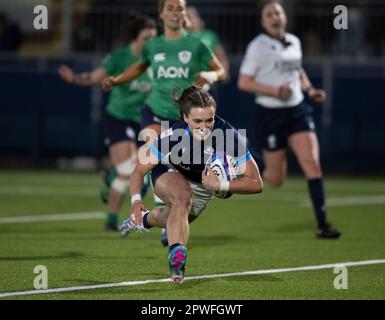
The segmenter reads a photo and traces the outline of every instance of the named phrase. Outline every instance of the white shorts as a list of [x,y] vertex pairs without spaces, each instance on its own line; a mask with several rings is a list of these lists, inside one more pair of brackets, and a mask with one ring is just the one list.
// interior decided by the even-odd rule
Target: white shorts
[[214,194],[212,192],[205,189],[202,184],[189,180],[187,180],[187,181],[193,192],[192,206],[189,215],[193,216],[195,218],[199,216],[207,206],[209,202],[212,198]]

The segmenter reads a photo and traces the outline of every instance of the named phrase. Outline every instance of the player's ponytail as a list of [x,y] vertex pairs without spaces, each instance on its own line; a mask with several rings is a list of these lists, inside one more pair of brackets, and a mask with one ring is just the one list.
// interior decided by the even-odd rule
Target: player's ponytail
[[172,91],[171,96],[174,102],[179,106],[181,116],[182,120],[184,115],[189,115],[192,108],[199,108],[214,107],[216,110],[216,103],[212,96],[207,92],[203,90],[200,86],[195,84],[190,87],[184,89],[184,90],[180,88],[176,88]]

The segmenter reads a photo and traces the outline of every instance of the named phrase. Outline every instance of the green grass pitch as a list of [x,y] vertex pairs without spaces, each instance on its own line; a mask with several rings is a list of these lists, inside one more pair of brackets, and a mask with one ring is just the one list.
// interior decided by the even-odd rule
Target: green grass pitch
[[[315,238],[315,221],[307,200],[306,181],[301,177],[289,177],[282,189],[274,190],[266,186],[262,194],[249,196],[236,195],[226,200],[215,199],[198,219],[191,224],[186,276],[193,276],[320,265],[341,262],[385,259],[385,179],[378,177],[357,178],[349,177],[326,177],[325,182],[330,221],[344,232],[340,240],[319,240]],[[0,293],[34,290],[33,283],[36,276],[33,272],[35,265],[45,265],[48,270],[48,289],[168,278],[167,250],[160,245],[160,230],[154,229],[145,234],[135,233],[123,239],[116,233],[103,231],[104,218],[72,221],[50,221],[26,223],[5,223],[4,217],[9,217],[90,212],[104,212],[105,208],[98,199],[100,180],[97,173],[83,173],[48,171],[0,171]],[[111,288],[8,297],[2,299],[241,299],[385,299],[385,263],[348,267],[348,289],[335,289],[333,285],[336,275],[331,268],[318,270],[287,272],[206,279],[188,280],[181,286],[170,283],[157,283]],[[120,217],[125,218],[130,210],[127,200]],[[147,196],[146,203],[151,208],[151,197]]]

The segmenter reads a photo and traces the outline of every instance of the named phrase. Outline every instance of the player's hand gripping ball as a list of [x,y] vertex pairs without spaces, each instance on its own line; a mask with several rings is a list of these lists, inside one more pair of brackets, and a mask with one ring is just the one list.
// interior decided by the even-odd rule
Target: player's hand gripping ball
[[[224,153],[220,154],[214,154],[211,159],[209,163],[211,169],[217,176],[220,181],[233,181],[237,179],[239,173],[238,166],[234,158]],[[217,198],[226,199],[232,196],[232,193],[227,191],[218,191],[213,193]]]

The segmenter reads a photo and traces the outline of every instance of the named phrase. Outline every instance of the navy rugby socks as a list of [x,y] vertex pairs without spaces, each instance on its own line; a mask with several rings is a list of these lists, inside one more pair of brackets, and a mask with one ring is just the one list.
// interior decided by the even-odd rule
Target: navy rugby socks
[[143,224],[144,228],[149,229],[152,227],[151,224],[150,226],[147,220],[147,218],[149,214],[149,212],[147,213],[143,216]]
[[322,229],[323,228],[327,227],[326,209],[325,204],[325,200],[323,183],[323,179],[321,178],[318,178],[314,179],[309,179],[308,182],[308,187],[310,195],[311,200],[312,202],[318,225],[318,228]]
[[180,243],[175,243],[169,247],[169,253],[171,253],[174,248],[178,246],[182,246],[181,245]]

